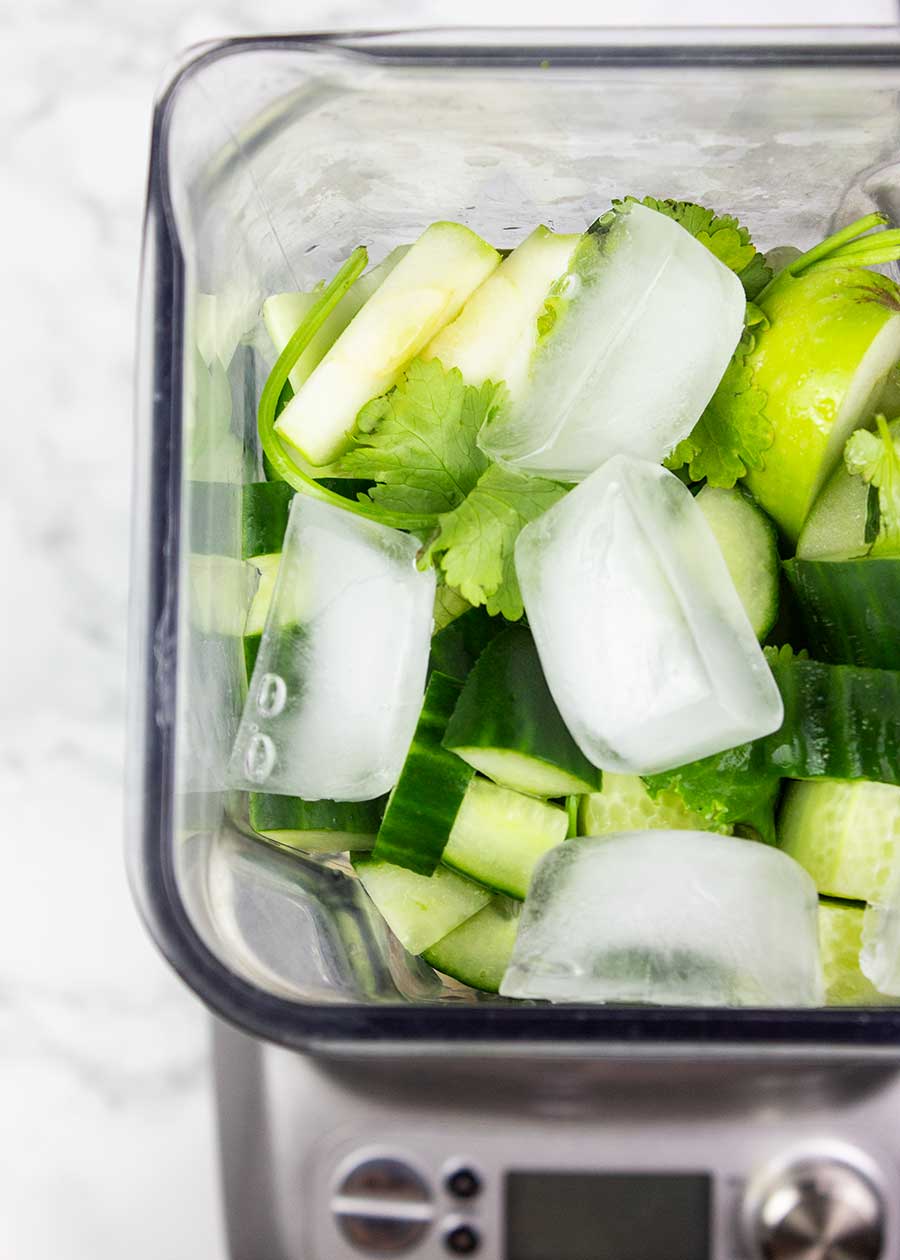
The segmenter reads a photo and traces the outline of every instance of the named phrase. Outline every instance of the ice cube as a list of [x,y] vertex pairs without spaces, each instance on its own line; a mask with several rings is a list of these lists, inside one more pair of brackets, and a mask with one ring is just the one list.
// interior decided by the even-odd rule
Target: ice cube
[[570,1002],[635,1002],[680,1005],[809,1007],[823,1003],[824,990],[817,935],[818,898],[812,879],[792,858],[762,843],[695,831],[644,831],[569,840],[549,853],[540,862],[523,909],[515,949],[499,991],[506,996]]
[[860,967],[863,974],[880,993],[894,997],[900,997],[900,848],[895,847],[890,870],[883,888],[876,901],[867,906],[864,913],[862,932],[862,948],[860,954]]
[[299,796],[306,799],[365,800],[381,795],[394,785],[407,752],[422,703],[429,650],[435,587],[434,571],[421,572],[416,568],[417,538],[298,493],[293,500],[278,577],[234,749],[231,768],[233,786]]
[[576,257],[562,301],[568,304],[540,345],[532,364],[530,388],[519,398],[506,400],[483,430],[479,443],[494,459],[565,480],[581,480],[613,455],[624,451],[658,463],[691,431],[718,384],[743,331],[746,298],[738,277],[680,225],[658,212],[636,204],[617,214],[605,235],[591,237]]
[[640,774],[656,773],[776,731],[784,717],[781,696],[740,601],[719,548],[702,513],[686,486],[664,468],[623,455],[615,457],[520,533],[514,560],[527,614],[550,690],[573,737],[592,763],[612,772]]

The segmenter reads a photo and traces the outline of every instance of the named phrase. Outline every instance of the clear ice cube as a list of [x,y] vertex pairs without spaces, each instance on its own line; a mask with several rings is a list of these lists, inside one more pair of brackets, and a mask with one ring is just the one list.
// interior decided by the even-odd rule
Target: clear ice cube
[[299,796],[305,799],[365,800],[381,795],[394,785],[407,752],[422,703],[429,650],[435,587],[434,571],[420,572],[415,565],[419,542],[414,537],[298,493],[293,501],[276,585],[233,752],[231,786]]
[[685,484],[663,467],[618,455],[520,533],[514,559],[529,621],[550,690],[568,728],[586,756],[604,770],[634,774],[656,773],[776,731],[783,718],[782,700],[710,528]]
[[636,204],[616,215],[610,228],[597,242],[597,256],[582,248],[568,280],[567,307],[540,346],[532,363],[530,389],[501,407],[482,432],[479,444],[494,458],[521,468],[570,481],[581,480],[612,456],[623,451],[658,463],[692,430],[720,380],[743,331],[746,297],[738,277],[685,229],[661,213]]
[[633,1002],[678,1005],[804,1007],[819,1005],[825,1000],[817,934],[818,896],[811,877],[787,855],[762,843],[695,831],[647,831],[569,840],[541,859],[522,912],[515,949],[499,991],[506,996],[565,1002]]
[[866,907],[863,920],[860,967],[864,975],[880,993],[894,997],[900,997],[900,849],[895,848],[890,871],[878,899]]

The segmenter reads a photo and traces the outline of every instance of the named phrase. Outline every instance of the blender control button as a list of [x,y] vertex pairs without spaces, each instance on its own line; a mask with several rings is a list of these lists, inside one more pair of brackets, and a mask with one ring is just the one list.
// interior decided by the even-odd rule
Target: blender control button
[[479,1234],[470,1224],[459,1224],[450,1229],[444,1236],[444,1243],[447,1250],[453,1255],[466,1256],[473,1255],[479,1250],[481,1241]]
[[349,1243],[361,1251],[376,1255],[391,1255],[400,1254],[410,1249],[422,1239],[429,1227],[430,1220],[347,1214],[339,1214],[337,1219],[340,1229]]
[[338,1195],[342,1198],[357,1198],[414,1203],[427,1203],[430,1199],[429,1188],[420,1175],[409,1165],[398,1159],[387,1157],[368,1158],[350,1170],[339,1186]]
[[482,1186],[480,1177],[471,1167],[461,1166],[449,1173],[446,1179],[446,1188],[449,1194],[460,1199],[470,1199],[475,1197],[481,1192]]
[[884,1255],[884,1207],[881,1196],[872,1181],[858,1169],[842,1159],[824,1155],[801,1158],[751,1183],[745,1208],[745,1227],[754,1260],[877,1260]]

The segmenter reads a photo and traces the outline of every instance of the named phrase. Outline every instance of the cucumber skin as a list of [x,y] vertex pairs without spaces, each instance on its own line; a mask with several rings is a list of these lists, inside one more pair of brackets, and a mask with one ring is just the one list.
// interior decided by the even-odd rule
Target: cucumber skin
[[377,836],[373,857],[427,876],[435,872],[474,772],[472,768],[442,746],[442,738],[461,691],[460,681],[435,671],[429,680],[413,739],[398,781],[391,795]]
[[494,638],[505,629],[508,624],[502,617],[489,615],[483,605],[468,609],[435,634],[432,640],[429,669],[461,681],[465,680],[480,656]]
[[281,553],[291,502],[295,492],[285,481],[266,481],[249,484],[243,487],[242,510],[242,557]]
[[297,797],[263,793],[250,793],[248,803],[249,819],[252,829],[261,834],[283,831],[332,831],[341,835],[357,835],[374,839],[384,811],[385,797],[359,802],[337,802],[328,800],[306,801]]
[[[799,660],[773,670],[785,704],[785,722],[780,730],[762,740],[768,764],[774,772],[788,778],[866,779],[900,785],[900,672]],[[850,712],[860,716],[861,722],[854,739],[847,729],[846,717]]]
[[243,636],[242,642],[246,676],[248,683],[252,678],[262,638],[262,633],[255,633]]
[[827,662],[891,670],[900,669],[900,558],[864,558],[844,560],[791,560],[784,563],[784,570],[796,597],[810,650],[817,658]]
[[600,790],[603,773],[584,756],[564,724],[547,685],[530,631],[522,625],[510,625],[486,647],[468,677],[444,736],[444,746],[449,749],[474,748],[514,751],[563,771],[584,782],[584,791]]

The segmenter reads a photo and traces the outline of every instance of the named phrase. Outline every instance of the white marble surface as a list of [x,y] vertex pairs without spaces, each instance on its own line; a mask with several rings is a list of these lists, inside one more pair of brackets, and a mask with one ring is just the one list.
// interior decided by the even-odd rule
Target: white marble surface
[[[3,379],[6,389],[0,432],[0,531],[6,554],[0,635],[0,832],[5,860],[0,892],[0,1256],[5,1260],[223,1260],[205,1015],[157,956],[132,908],[123,871],[122,788],[133,327],[143,186],[152,95],[174,53],[193,41],[249,30],[546,20],[546,3],[477,0],[378,0],[338,3],[232,0],[188,8],[176,0],[146,0],[128,7],[115,0],[34,0],[0,10],[0,76],[3,88],[0,286],[4,304]],[[553,6],[558,21],[614,20],[617,8],[578,1]],[[873,0],[855,13],[890,18],[893,0]],[[667,11],[667,0],[648,0],[631,8],[651,18]],[[682,11],[691,17],[709,6],[695,0]],[[805,17],[829,6],[800,2]]]

